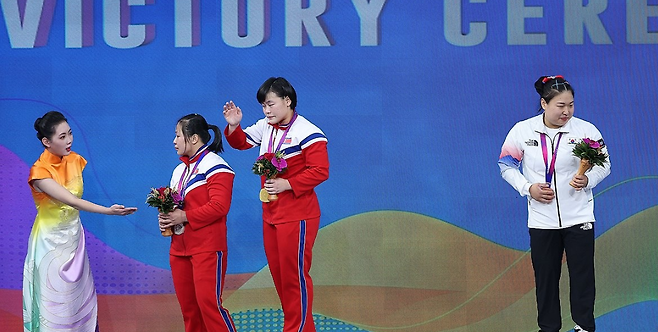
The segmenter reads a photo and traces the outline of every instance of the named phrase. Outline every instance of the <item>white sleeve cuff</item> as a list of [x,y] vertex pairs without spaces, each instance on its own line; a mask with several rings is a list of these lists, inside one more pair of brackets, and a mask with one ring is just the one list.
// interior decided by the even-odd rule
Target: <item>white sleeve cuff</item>
[[523,196],[530,196],[530,192],[529,190],[532,184],[530,183],[526,183],[522,188],[520,192],[520,195]]

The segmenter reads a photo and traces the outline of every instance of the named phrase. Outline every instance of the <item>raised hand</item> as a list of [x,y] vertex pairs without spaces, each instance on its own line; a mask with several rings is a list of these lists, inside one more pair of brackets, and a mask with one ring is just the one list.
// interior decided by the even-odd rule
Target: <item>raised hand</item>
[[232,127],[237,127],[242,119],[242,112],[240,108],[235,105],[233,101],[228,101],[223,107],[223,113],[224,117],[228,124]]

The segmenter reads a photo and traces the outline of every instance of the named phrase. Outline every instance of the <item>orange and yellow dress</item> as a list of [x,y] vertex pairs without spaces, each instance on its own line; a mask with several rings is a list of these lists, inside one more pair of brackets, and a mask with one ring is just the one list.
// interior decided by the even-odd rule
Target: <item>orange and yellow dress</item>
[[73,152],[61,158],[45,150],[31,168],[28,180],[36,207],[37,213],[29,239],[28,250],[24,266],[23,291],[23,309],[24,331],[71,331],[84,332],[97,330],[97,296],[86,250],[84,232],[77,209],[53,199],[45,193],[37,191],[32,185],[32,180],[51,178],[75,195],[81,198],[83,191],[82,172],[87,162],[84,158]]

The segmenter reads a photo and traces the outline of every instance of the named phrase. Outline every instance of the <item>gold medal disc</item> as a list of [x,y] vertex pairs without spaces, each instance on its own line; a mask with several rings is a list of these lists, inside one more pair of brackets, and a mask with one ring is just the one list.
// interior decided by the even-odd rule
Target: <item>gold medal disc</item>
[[268,203],[269,201],[268,197],[269,195],[267,191],[263,188],[260,190],[259,197],[261,202]]

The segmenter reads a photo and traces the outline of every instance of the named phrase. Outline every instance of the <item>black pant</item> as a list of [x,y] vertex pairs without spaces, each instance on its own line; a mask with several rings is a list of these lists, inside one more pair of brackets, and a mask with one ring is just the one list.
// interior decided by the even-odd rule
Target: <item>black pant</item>
[[[578,325],[589,332],[595,331],[594,311],[595,289],[594,260],[594,235],[593,222],[564,229],[529,229],[530,237],[531,257],[535,275],[538,316],[538,325],[543,332],[558,332],[562,326],[559,292],[559,282],[561,271],[563,252],[566,252],[567,263],[570,283],[570,303],[572,319]],[[591,228],[586,227],[591,224]]]

